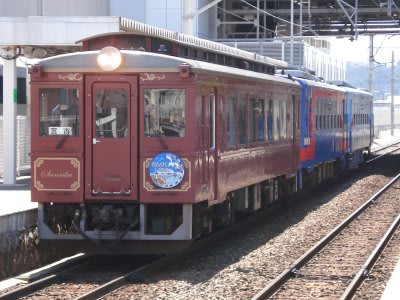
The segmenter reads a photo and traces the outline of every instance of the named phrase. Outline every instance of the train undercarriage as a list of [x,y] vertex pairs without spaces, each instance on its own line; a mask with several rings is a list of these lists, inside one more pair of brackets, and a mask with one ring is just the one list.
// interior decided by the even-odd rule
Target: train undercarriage
[[256,184],[228,193],[226,201],[215,205],[209,206],[207,201],[194,204],[148,204],[117,202],[101,202],[97,203],[89,202],[82,204],[39,203],[39,230],[41,239],[58,240],[85,240],[95,243],[102,241],[135,241],[139,240],[152,241],[162,240],[167,241],[193,240],[203,235],[208,234],[219,228],[235,223],[240,216],[245,215],[268,206],[280,199],[289,190],[294,192],[294,178],[286,179],[282,176]]
[[[168,242],[172,245],[179,241],[191,241],[237,222],[241,218],[259,210],[287,200],[299,189],[307,191],[327,180],[335,177],[341,174],[346,165],[346,161],[338,159],[322,163],[309,170],[303,169],[296,177],[281,176],[242,188],[228,193],[225,201],[211,206],[205,201],[194,204],[148,204],[117,202],[107,202],[76,204],[39,203],[39,231],[42,239],[87,241],[98,245],[107,241],[109,246],[121,243],[154,242],[159,241]],[[168,247],[154,247],[154,252],[169,252]],[[170,249],[176,250],[176,246]],[[146,252],[150,251],[146,248]]]

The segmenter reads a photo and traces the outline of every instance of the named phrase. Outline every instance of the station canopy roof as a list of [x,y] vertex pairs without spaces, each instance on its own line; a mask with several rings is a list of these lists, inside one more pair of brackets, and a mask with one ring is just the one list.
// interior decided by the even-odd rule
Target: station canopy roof
[[30,17],[0,17],[0,28],[2,28],[2,33],[0,36],[0,53],[3,58],[8,59],[16,56],[23,55],[28,58],[42,58],[64,53],[78,51],[81,46],[77,41],[93,35],[116,31],[120,31],[121,27],[121,17],[54,17],[32,16]]
[[121,17],[24,17],[20,18],[0,18],[0,25],[4,30],[6,34],[0,36],[0,53],[3,58],[8,59],[12,59],[20,55],[30,58],[42,58],[64,53],[77,51],[82,47],[82,43],[89,38],[117,32],[137,33],[176,41],[178,44],[188,45],[216,52],[244,58],[282,68],[287,67],[287,63],[243,50],[207,40],[164,29]]
[[[224,5],[225,12],[220,15],[231,24],[235,24],[235,21],[255,21],[259,18],[266,18],[265,23],[269,31],[277,34],[281,31],[287,34],[290,23],[292,10],[291,6],[293,2],[293,11],[295,32],[298,32],[300,25],[302,28],[302,34],[308,36],[347,36],[353,39],[362,34],[400,34],[400,0],[388,0],[386,1],[366,0],[280,0],[233,0],[226,4],[219,3],[220,8]],[[277,26],[275,32],[273,26]],[[274,24],[269,27],[268,24]],[[256,6],[258,1],[259,7]]]

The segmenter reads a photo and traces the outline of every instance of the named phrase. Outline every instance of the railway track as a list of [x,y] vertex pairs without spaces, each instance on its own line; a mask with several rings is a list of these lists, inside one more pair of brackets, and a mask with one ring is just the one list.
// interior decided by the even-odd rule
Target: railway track
[[28,284],[22,285],[4,294],[0,295],[0,300],[29,299],[97,299],[111,291],[118,288],[128,281],[132,281],[133,279],[159,267],[161,263],[165,263],[160,259],[148,256],[139,258],[131,256],[119,257],[110,256],[108,257],[99,257],[89,258],[84,261],[77,261],[76,264]]
[[308,299],[312,298],[351,299],[365,278],[367,278],[371,269],[400,223],[400,210],[398,193],[400,173],[390,181],[390,182],[367,201],[345,220],[311,248],[288,268],[273,280],[253,298],[253,300],[266,299]]
[[372,153],[376,156],[375,157],[366,161],[367,164],[379,159],[383,156],[396,152],[400,150],[400,142],[397,142],[392,144],[379,148]]

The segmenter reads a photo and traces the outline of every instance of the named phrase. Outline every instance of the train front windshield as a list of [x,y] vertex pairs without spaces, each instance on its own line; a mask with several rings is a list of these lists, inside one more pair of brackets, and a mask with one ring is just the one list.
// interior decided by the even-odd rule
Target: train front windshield
[[79,96],[78,89],[68,88],[44,88],[39,90],[40,96],[40,135],[43,136],[64,135],[79,136]]
[[144,89],[144,117],[144,132],[147,137],[185,137],[185,89]]

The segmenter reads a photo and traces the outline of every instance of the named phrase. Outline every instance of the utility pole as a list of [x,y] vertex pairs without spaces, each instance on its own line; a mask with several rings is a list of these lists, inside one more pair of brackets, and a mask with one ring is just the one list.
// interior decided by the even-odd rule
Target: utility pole
[[17,75],[16,58],[3,59],[3,144],[3,167],[4,165],[3,184],[12,185],[16,184],[16,123],[17,101]]
[[183,3],[183,33],[188,35],[192,35],[193,37],[193,19],[210,8],[216,5],[223,0],[215,0],[194,12],[192,10],[192,0],[184,0]]
[[290,64],[293,64],[293,54],[294,48],[293,50],[294,44],[293,46],[294,42],[293,38],[294,36],[294,0],[291,0],[290,7],[290,13],[291,11],[290,18]]
[[394,136],[394,51],[392,51],[392,59],[391,76],[391,135]]
[[371,33],[370,37],[369,56],[369,65],[368,88],[371,93],[373,93],[374,89],[374,65],[373,40],[373,36]]

